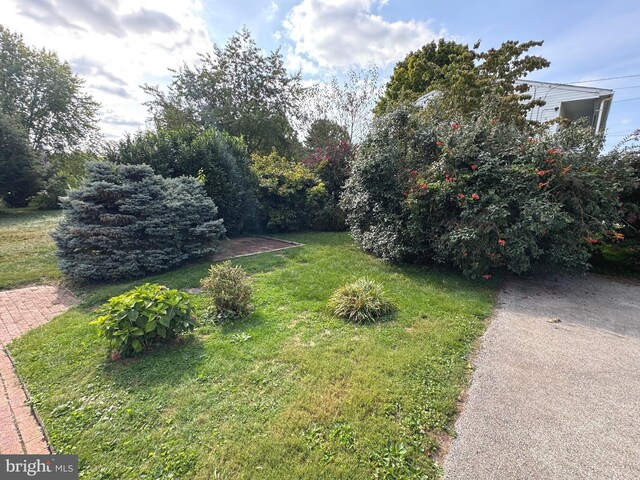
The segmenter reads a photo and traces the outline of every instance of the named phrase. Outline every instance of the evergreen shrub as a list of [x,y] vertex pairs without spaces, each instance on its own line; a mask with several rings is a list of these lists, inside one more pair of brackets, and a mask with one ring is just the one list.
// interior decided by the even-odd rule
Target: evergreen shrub
[[22,207],[26,206],[31,196],[37,192],[40,186],[40,169],[36,154],[30,146],[28,135],[15,119],[7,115],[0,113],[0,200],[4,201],[9,207]]
[[188,126],[174,130],[163,130],[144,132],[128,137],[110,147],[106,155],[107,159],[119,164],[150,165],[156,173],[165,177],[176,177],[187,176],[198,177],[203,181],[205,190],[219,209],[220,216],[225,219],[225,226],[229,235],[234,236],[256,228],[256,201],[253,188],[254,184],[249,167],[249,156],[244,143],[241,139],[213,129],[203,130],[195,126]]
[[109,280],[130,277],[138,277],[172,268],[190,260],[208,255],[218,250],[220,237],[226,232],[222,219],[218,218],[216,206],[206,194],[200,182],[194,178],[186,177],[167,179],[153,173],[151,167],[144,165],[116,165],[109,162],[90,162],[87,166],[87,177],[78,188],[70,191],[68,197],[62,198],[63,219],[52,235],[56,243],[62,272],[76,280]]

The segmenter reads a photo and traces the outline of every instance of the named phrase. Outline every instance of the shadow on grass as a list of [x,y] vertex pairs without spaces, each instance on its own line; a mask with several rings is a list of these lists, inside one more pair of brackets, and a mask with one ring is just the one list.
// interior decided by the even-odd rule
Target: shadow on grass
[[589,262],[592,266],[592,272],[604,275],[629,277],[634,278],[640,278],[640,240],[627,239],[617,244],[607,244],[599,245],[593,249],[592,255]]
[[201,340],[194,334],[190,334],[168,344],[158,345],[152,350],[135,357],[123,359],[115,361],[107,360],[102,364],[102,372],[105,378],[111,381],[115,388],[126,390],[143,390],[149,387],[158,386],[173,386],[180,385],[184,380],[192,377],[199,364],[207,360]]
[[201,325],[193,332],[167,344],[159,344],[153,349],[138,356],[115,361],[107,360],[102,364],[102,372],[106,378],[110,380],[115,388],[129,390],[143,390],[148,387],[159,386],[177,386],[185,381],[189,381],[195,376],[199,366],[209,358],[204,346],[203,339],[208,333],[220,332],[219,342],[234,344],[244,341],[238,334],[259,327],[267,321],[267,317],[262,311],[257,311],[242,319],[216,324],[210,323]]
[[[126,280],[117,283],[109,282],[81,283],[71,284],[70,288],[80,296],[82,305],[88,307],[94,306],[104,303],[110,298],[121,294],[139,285],[146,283],[155,283],[164,285],[170,288],[185,289],[199,286],[201,279],[207,276],[208,270],[212,264],[220,263],[209,258],[195,263],[187,264],[177,269],[146,277]],[[270,252],[229,260],[234,264],[243,266],[249,274],[256,274],[270,271],[285,266],[288,260],[289,250]]]
[[215,325],[220,328],[220,332],[224,335],[229,335],[241,332],[248,329],[258,327],[268,320],[264,312],[260,310],[256,310],[248,316],[240,319],[230,320]]

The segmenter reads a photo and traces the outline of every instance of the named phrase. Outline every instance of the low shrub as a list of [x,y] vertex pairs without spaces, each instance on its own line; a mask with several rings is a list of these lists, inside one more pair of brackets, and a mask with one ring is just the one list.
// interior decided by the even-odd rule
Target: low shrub
[[99,327],[99,335],[107,339],[113,351],[119,355],[130,356],[159,343],[164,343],[171,340],[195,327],[195,318],[188,294],[177,290],[171,290],[164,286],[147,283],[119,296],[113,297],[97,310],[98,318],[91,323]]
[[394,306],[392,302],[385,298],[385,293],[382,285],[375,281],[364,278],[359,279],[336,290],[328,302],[328,307],[334,315],[355,323],[366,323],[374,321],[393,312]]
[[222,219],[218,219],[216,206],[206,194],[200,182],[194,178],[186,177],[167,179],[153,173],[152,169],[145,165],[116,165],[109,162],[90,162],[87,167],[87,177],[78,189],[71,190],[66,198],[62,199],[64,218],[52,235],[56,243],[62,272],[77,280],[96,280],[143,276],[177,266],[187,261],[216,252],[219,247],[219,239],[225,232]]
[[594,133],[589,125],[577,122],[553,132],[545,128],[525,130],[483,114],[458,123],[437,121],[419,112],[400,109],[381,118],[359,150],[343,195],[343,205],[353,237],[364,249],[386,259],[425,263],[432,261],[447,263],[461,269],[466,276],[489,278],[495,270],[506,270],[519,274],[533,270],[584,269],[588,267],[589,249],[595,238],[613,229],[620,216],[619,207],[624,174],[622,165],[600,154],[604,139]]
[[201,285],[205,293],[209,296],[214,312],[208,311],[209,318],[213,312],[215,315],[215,321],[221,322],[229,318],[240,318],[248,315],[251,311],[251,298],[253,290],[252,286],[251,279],[244,269],[239,266],[233,266],[229,261],[224,263],[210,266],[209,275],[201,280]]

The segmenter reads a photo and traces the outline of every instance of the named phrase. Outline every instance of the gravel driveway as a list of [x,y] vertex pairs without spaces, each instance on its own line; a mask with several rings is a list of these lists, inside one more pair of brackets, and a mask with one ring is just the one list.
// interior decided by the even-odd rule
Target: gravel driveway
[[640,479],[640,283],[589,275],[585,277],[562,277],[556,280],[518,280],[509,282],[500,294],[498,308],[483,341],[464,410],[456,425],[457,438],[453,442],[445,461],[445,479],[528,479]]

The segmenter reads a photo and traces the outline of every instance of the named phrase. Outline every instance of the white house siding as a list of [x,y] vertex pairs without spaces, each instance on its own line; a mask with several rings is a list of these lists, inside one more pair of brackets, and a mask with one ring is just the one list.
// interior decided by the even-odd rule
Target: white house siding
[[[612,90],[541,82],[523,80],[519,80],[515,83],[524,83],[529,85],[529,93],[535,99],[541,99],[546,102],[544,106],[540,107],[536,107],[528,113],[527,118],[534,121],[543,122],[549,121],[558,117],[561,113],[561,107],[563,102],[568,102],[582,100],[596,100],[600,98],[606,98],[614,94]],[[597,101],[595,107],[600,106]],[[595,119],[593,122],[595,128]]]
[[[590,119],[594,128],[602,130],[605,128],[614,90],[589,87],[525,80],[516,80],[516,84],[529,84],[529,93],[536,99],[540,99],[546,102],[544,106],[534,108],[528,113],[527,118],[532,121],[545,122],[553,120],[564,114],[562,104],[565,103],[565,108],[574,112],[578,111],[580,115],[587,115]],[[415,105],[422,107],[428,103],[439,92],[433,91],[422,96],[416,100]],[[582,101],[593,101],[592,105],[571,104],[570,102]],[[599,108],[604,108],[598,123]],[[550,127],[555,130],[557,125]]]

